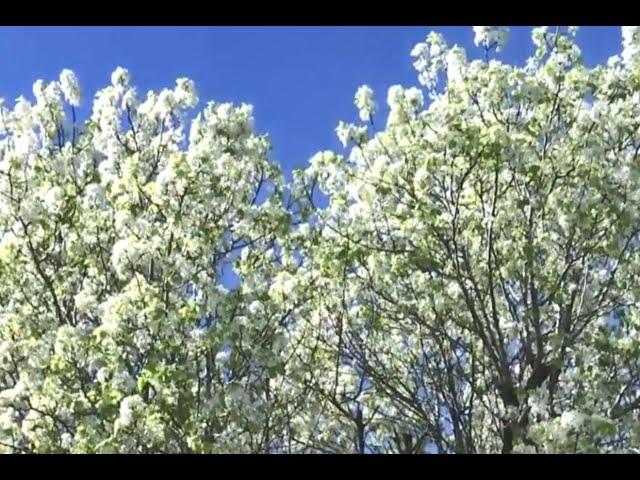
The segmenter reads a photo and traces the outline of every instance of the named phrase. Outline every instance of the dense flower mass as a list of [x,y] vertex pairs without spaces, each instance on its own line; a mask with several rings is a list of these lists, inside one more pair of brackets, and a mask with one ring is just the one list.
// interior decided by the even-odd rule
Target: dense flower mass
[[387,96],[389,110],[385,128],[352,145],[348,157],[326,151],[313,158],[309,170],[298,173],[298,191],[305,192],[316,186],[328,197],[328,207],[309,209],[314,232],[299,248],[304,261],[295,276],[317,286],[298,309],[296,338],[308,345],[294,361],[309,380],[309,411],[303,425],[322,425],[306,430],[305,444],[318,451],[393,452],[631,452],[640,439],[640,358],[637,275],[640,267],[639,166],[640,71],[635,54],[640,45],[637,27],[623,27],[623,58],[588,70],[575,41],[576,27],[538,27],[531,34],[536,50],[523,69],[489,57],[488,51],[504,47],[507,29],[499,27],[473,27],[482,59],[470,61],[459,46],[448,47],[442,35],[432,33],[411,52],[420,83],[428,89],[428,104],[419,89],[391,86]]
[[531,32],[535,51],[522,68],[495,58],[508,39],[506,27],[473,27],[479,55],[448,44],[443,36],[432,32],[410,52],[422,88],[393,85],[386,96],[386,116],[381,122],[373,90],[364,84],[353,98],[361,124],[340,123],[335,132],[348,153],[318,152],[288,186],[271,160],[269,138],[255,132],[252,106],[211,102],[194,114],[199,101],[195,83],[181,77],[173,87],[140,95],[126,69],[117,67],[108,86],[96,93],[88,120],[77,120],[82,91],[75,73],[63,69],[57,81],[35,81],[32,100],[20,96],[12,107],[0,100],[0,452],[244,452],[468,453],[473,452],[632,452],[640,442],[640,288],[637,281],[640,271],[640,35],[638,27],[622,27],[622,51],[605,65],[586,68],[576,41],[576,27],[537,27]]
[[[90,120],[80,125],[68,111],[79,104],[80,89],[74,73],[64,69],[58,82],[37,81],[33,88],[35,103],[20,97],[13,110],[2,107],[3,133],[0,143],[0,279],[0,450],[13,451],[130,452],[161,451],[172,452],[238,449],[249,423],[260,425],[269,414],[266,408],[249,418],[225,399],[239,389],[255,401],[267,393],[263,370],[279,364],[279,354],[270,347],[282,330],[274,318],[256,314],[249,323],[245,304],[266,294],[269,286],[258,280],[277,265],[270,254],[280,233],[286,231],[290,215],[280,207],[281,176],[276,166],[268,161],[269,139],[254,133],[251,107],[209,103],[189,126],[186,114],[199,100],[192,80],[178,79],[175,87],[139,98],[126,69],[117,68],[110,86],[97,93]],[[222,270],[235,267],[253,272],[255,285],[241,293],[222,288]],[[216,353],[226,343],[232,344],[232,353],[223,363]]]

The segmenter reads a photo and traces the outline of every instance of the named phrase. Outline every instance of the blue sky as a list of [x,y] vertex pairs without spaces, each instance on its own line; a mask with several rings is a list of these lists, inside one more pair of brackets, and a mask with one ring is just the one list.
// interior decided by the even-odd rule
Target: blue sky
[[[109,83],[110,74],[118,64],[129,69],[133,80],[141,92],[174,85],[176,77],[187,76],[196,82],[202,105],[209,100],[253,103],[257,130],[270,133],[275,148],[273,157],[288,171],[294,167],[302,167],[317,150],[340,147],[333,132],[339,120],[355,120],[357,115],[352,100],[358,86],[365,83],[375,89],[378,103],[384,103],[388,87],[394,84],[418,85],[408,52],[433,29],[442,32],[450,44],[456,43],[467,48],[469,57],[479,56],[481,52],[473,45],[473,33],[470,27],[124,27],[0,27],[0,96],[10,104],[21,93],[31,99],[32,83],[39,78],[55,80],[62,68],[70,68],[78,74],[84,91],[92,96],[95,91]],[[585,27],[577,34],[588,65],[600,62],[619,52],[621,37],[618,27]],[[501,57],[508,61],[522,62],[532,50],[528,27],[511,28],[510,42]],[[93,99],[84,96],[82,110],[88,113]]]

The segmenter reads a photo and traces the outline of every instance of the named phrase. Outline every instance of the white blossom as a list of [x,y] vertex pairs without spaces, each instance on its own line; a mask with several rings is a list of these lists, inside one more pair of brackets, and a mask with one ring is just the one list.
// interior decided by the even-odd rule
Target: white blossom
[[48,189],[45,193],[43,197],[43,202],[46,209],[50,212],[54,214],[60,213],[61,209],[63,206],[64,196],[64,192],[61,187],[55,186]]
[[621,26],[622,38],[622,45],[623,47],[621,55],[623,62],[627,65],[636,65],[640,59],[640,26]]
[[111,76],[111,82],[114,87],[123,87],[128,85],[130,80],[130,76],[128,70],[124,68],[119,66],[113,72]]
[[60,74],[60,87],[64,96],[65,100],[71,105],[75,107],[79,106],[80,100],[80,89],[78,80],[74,72],[68,69],[64,69]]
[[185,78],[181,78],[176,81],[175,98],[177,102],[185,106],[190,108],[195,107],[198,102],[198,99],[196,91],[195,84],[192,80]]
[[581,426],[585,419],[584,415],[578,412],[574,411],[564,411],[561,416],[560,421],[561,426],[566,429],[572,428],[576,429]]
[[372,118],[375,113],[376,109],[376,105],[373,96],[373,90],[369,87],[367,85],[363,85],[358,89],[356,93],[354,102],[359,111],[359,116],[362,121],[368,121]]
[[496,51],[501,51],[504,47],[508,38],[508,28],[495,26],[473,26],[474,35],[474,43],[478,46],[488,50],[495,47]]
[[145,403],[139,395],[130,395],[132,396],[125,397],[120,404],[120,414],[119,419],[122,426],[127,427],[132,425],[136,418],[145,408]]

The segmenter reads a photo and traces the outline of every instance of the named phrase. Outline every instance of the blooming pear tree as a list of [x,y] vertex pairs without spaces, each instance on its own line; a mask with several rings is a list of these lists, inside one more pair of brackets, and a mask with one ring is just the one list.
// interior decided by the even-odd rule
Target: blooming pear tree
[[533,28],[534,54],[520,67],[499,60],[510,34],[506,27],[478,26],[472,28],[479,59],[469,59],[465,50],[432,32],[410,52],[420,86],[391,86],[383,110],[368,85],[357,89],[354,102],[360,122],[338,124],[337,136],[349,153],[318,152],[287,186],[277,165],[271,161],[269,138],[255,133],[251,106],[211,102],[194,115],[198,99],[193,81],[178,78],[174,87],[140,96],[124,68],[113,72],[111,84],[97,93],[87,120],[80,120],[81,91],[74,72],[64,70],[57,81],[34,83],[32,101],[20,96],[11,108],[0,101],[0,452],[393,453],[632,452],[640,445],[640,157],[640,27],[622,27],[622,52],[603,65],[590,68],[583,63],[575,26]]
[[[8,452],[164,452],[265,451],[271,422],[268,373],[278,366],[279,323],[260,314],[254,304],[268,289],[268,272],[276,267],[273,251],[277,237],[288,230],[289,214],[281,207],[282,177],[277,166],[268,160],[270,145],[267,137],[254,134],[251,106],[210,103],[190,123],[187,114],[199,101],[192,80],[178,79],[174,88],[140,97],[124,68],[114,71],[110,85],[96,94],[90,118],[81,123],[75,115],[81,97],[78,82],[71,70],[62,71],[59,81],[34,83],[35,103],[20,96],[12,110],[1,105],[0,123],[0,450]],[[242,291],[225,288],[225,271],[234,267],[247,278]]]
[[[503,63],[495,57],[505,45],[508,31],[502,27],[474,26],[475,44],[482,49],[481,59],[469,61],[464,50],[433,32],[411,52],[422,88],[394,86],[389,89],[387,122],[379,130],[373,93],[366,85],[354,97],[362,124],[339,123],[337,135],[350,150],[348,157],[329,151],[316,154],[307,170],[297,172],[295,189],[307,215],[310,231],[300,245],[303,261],[296,275],[316,286],[296,318],[300,346],[294,360],[306,374],[310,408],[299,422],[306,427],[305,446],[316,451],[387,452],[630,452],[640,444],[640,344],[639,340],[640,198],[640,36],[638,27],[623,27],[623,51],[605,65],[587,69],[576,41],[577,27],[538,27],[531,32],[536,51],[523,67]],[[317,186],[329,198],[327,208],[314,207],[312,189]]]

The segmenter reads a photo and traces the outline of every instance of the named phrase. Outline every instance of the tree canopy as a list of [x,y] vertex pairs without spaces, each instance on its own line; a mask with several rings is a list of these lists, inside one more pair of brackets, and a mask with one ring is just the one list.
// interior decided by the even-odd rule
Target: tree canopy
[[631,452],[640,444],[640,210],[640,27],[622,27],[622,51],[603,65],[587,68],[575,39],[577,27],[537,27],[531,32],[536,51],[522,67],[498,59],[509,34],[505,27],[479,26],[473,28],[483,59],[468,61],[465,50],[432,32],[410,52],[420,87],[391,86],[382,120],[372,90],[365,84],[354,95],[360,124],[340,123],[336,132],[346,152],[319,151],[289,184],[271,158],[269,138],[254,131],[252,106],[210,102],[192,119],[198,100],[194,83],[181,77],[173,88],[140,96],[122,67],[113,72],[110,85],[96,93],[90,118],[80,123],[75,116],[81,93],[75,73],[64,69],[58,81],[34,83],[34,103],[20,96],[11,110],[0,101],[0,452],[478,453]]

